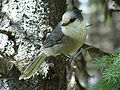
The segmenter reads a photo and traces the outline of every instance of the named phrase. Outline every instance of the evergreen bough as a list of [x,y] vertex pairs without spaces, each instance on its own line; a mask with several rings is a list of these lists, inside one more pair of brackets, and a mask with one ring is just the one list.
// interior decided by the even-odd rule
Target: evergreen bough
[[105,57],[98,58],[92,61],[94,62],[93,66],[98,70],[99,70],[102,76],[102,78],[96,85],[92,86],[91,90],[118,90],[118,89],[120,86],[120,49],[118,49],[117,52],[114,53],[114,54],[107,56],[103,56]]

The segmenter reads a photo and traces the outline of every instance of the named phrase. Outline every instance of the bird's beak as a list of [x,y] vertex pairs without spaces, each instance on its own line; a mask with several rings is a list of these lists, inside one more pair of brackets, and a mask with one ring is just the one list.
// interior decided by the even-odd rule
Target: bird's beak
[[65,26],[69,24],[63,23],[62,26]]
[[69,22],[67,23],[63,23],[62,26],[66,26],[71,23]]

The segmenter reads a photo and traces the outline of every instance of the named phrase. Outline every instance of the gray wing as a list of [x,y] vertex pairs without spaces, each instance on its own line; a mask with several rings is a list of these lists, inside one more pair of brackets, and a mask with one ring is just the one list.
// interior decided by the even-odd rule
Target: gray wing
[[55,45],[56,45],[56,44],[61,42],[61,39],[65,37],[66,36],[62,33],[61,29],[60,25],[61,27],[61,21],[56,27],[52,33],[47,37],[43,44],[43,46],[44,48],[51,47]]

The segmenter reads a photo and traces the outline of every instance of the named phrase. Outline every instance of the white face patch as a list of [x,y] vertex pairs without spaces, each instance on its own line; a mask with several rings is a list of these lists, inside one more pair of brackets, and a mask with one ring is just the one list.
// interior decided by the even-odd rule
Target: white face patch
[[72,14],[68,12],[64,13],[64,15],[62,17],[62,22],[64,23],[68,23],[70,20],[72,16]]
[[69,21],[76,18],[76,13],[75,15],[74,11],[68,11],[64,13],[62,17],[62,22],[66,24],[71,22]]
[[74,22],[69,24],[65,26],[61,26],[62,31],[64,34],[72,37],[76,37],[77,34],[79,36],[85,32],[86,32],[86,25],[85,21],[81,21],[77,19],[74,21]]

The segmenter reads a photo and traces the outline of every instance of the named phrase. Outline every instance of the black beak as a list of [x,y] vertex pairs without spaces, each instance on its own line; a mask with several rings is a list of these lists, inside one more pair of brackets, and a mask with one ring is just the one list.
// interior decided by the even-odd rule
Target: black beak
[[66,26],[68,24],[64,23],[63,22],[62,26]]
[[63,23],[62,26],[66,26],[71,23]]
[[62,26],[66,26],[71,23],[72,23],[77,19],[75,18],[71,19],[70,20],[68,23],[63,23]]

